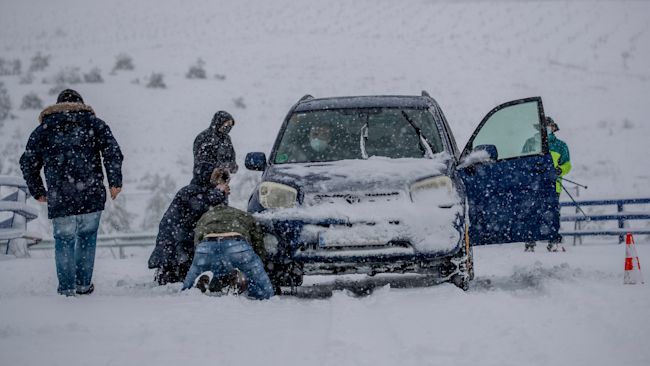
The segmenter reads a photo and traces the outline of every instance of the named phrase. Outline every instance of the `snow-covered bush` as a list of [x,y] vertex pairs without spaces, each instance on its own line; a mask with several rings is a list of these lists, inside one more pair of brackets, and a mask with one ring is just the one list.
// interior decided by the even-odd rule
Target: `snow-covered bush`
[[246,107],[246,105],[243,97],[238,97],[233,99],[233,102],[236,108],[245,109]]
[[7,60],[9,59],[0,58],[0,76],[4,76],[19,75],[21,74],[22,64],[19,59]]
[[142,224],[142,230],[152,230],[157,228],[164,213],[171,201],[175,192],[176,187],[175,183],[169,174],[162,176],[158,174],[151,175],[147,174],[142,178],[141,183],[137,188],[151,191],[151,196],[148,200]]
[[146,87],[149,88],[166,88],[166,85],[163,79],[164,75],[161,73],[152,73],[148,80]]
[[78,67],[65,67],[61,70],[56,74],[55,74],[51,81],[52,82],[59,85],[68,84],[77,84],[83,82],[82,76]]
[[103,83],[104,81],[102,76],[101,75],[101,71],[100,69],[96,67],[92,69],[87,73],[83,75],[84,82],[89,83]]
[[24,85],[28,85],[32,84],[34,80],[34,76],[32,73],[28,72],[20,77],[19,83]]
[[215,79],[222,81],[226,79],[226,75],[222,74],[216,74],[214,75]]
[[191,65],[186,75],[187,79],[206,79],[207,75],[207,74],[204,68],[205,64],[203,60],[199,58],[194,65]]
[[31,72],[36,72],[45,70],[49,65],[50,57],[52,56],[48,55],[44,55],[39,52],[37,54],[32,57],[30,61],[30,65],[28,71]]
[[20,109],[26,110],[27,109],[42,109],[43,107],[43,102],[39,96],[34,92],[30,92],[23,97],[20,107]]
[[9,94],[3,82],[0,82],[0,123],[9,117],[12,106]]
[[113,68],[113,71],[126,70],[133,70],[134,68],[133,60],[131,56],[127,54],[123,53],[122,53],[116,56],[116,62]]
[[56,84],[49,89],[48,92],[49,95],[57,95],[64,90],[68,88],[63,84]]

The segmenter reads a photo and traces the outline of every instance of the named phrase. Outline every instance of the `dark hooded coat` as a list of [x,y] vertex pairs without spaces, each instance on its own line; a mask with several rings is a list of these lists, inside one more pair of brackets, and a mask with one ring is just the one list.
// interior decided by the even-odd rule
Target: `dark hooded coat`
[[199,218],[212,206],[225,203],[226,195],[210,183],[210,176],[213,170],[213,165],[203,163],[195,165],[194,176],[190,184],[182,188],[178,191],[164,215],[160,223],[155,247],[148,261],[149,268],[160,268],[167,272],[177,274],[171,278],[167,278],[166,282],[182,281],[185,273],[191,264],[194,253],[194,229]]
[[199,163],[208,163],[214,166],[225,167],[230,169],[231,173],[237,172],[237,164],[234,162],[236,157],[234,148],[229,134],[220,132],[219,130],[227,120],[233,120],[232,116],[228,113],[224,111],[220,111],[215,114],[212,120],[210,127],[203,131],[196,137],[193,145],[194,163],[195,167]]
[[[20,166],[31,195],[36,198],[47,196],[48,208],[48,218],[52,218],[89,213],[103,210],[106,199],[106,190],[102,168],[102,161],[107,174],[109,187],[122,187],[122,176],[121,169],[123,156],[119,146],[107,124],[96,116],[92,108],[82,103],[63,102],[45,108],[39,116],[40,125],[33,131],[28,140],[25,151],[20,159]],[[39,173],[43,167],[47,190]]]

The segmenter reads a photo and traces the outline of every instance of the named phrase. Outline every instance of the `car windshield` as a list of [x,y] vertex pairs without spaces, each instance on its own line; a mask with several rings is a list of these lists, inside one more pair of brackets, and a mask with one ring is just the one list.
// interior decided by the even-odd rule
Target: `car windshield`
[[444,151],[440,136],[432,115],[427,109],[401,108],[361,108],[359,109],[336,109],[296,112],[291,116],[285,129],[275,155],[274,164],[289,163],[322,162],[349,159],[360,159],[373,156],[379,156],[393,158],[424,158],[430,154]]

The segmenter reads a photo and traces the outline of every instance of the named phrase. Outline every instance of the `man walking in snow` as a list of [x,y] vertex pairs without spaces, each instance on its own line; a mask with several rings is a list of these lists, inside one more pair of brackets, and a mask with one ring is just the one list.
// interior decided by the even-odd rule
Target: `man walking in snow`
[[227,167],[232,174],[236,173],[238,169],[235,159],[235,151],[229,134],[235,123],[233,118],[227,111],[218,111],[213,117],[209,128],[203,131],[196,137],[193,145],[194,165],[201,163],[210,163],[212,166]]
[[[260,299],[267,299],[275,293],[270,280],[265,270],[264,261],[266,257],[266,251],[264,247],[262,230],[252,215],[238,209],[230,207],[225,203],[213,207],[202,216],[196,226],[194,238],[196,248],[192,265],[184,281],[183,289],[187,289],[195,285],[205,292],[208,288],[212,291],[218,291],[225,286],[235,286],[238,293],[246,292],[249,297]],[[224,169],[215,169],[210,180],[215,186],[228,185],[229,175],[228,171]]]
[[[546,128],[549,148],[557,176],[556,181],[556,192],[559,200],[562,188],[561,178],[571,170],[571,166],[569,150],[567,144],[556,136],[555,132],[559,131],[559,127],[551,117],[547,117],[543,125]],[[535,146],[539,146],[539,143],[534,140],[539,137],[535,136],[527,140],[522,151],[523,153],[532,152]],[[554,252],[558,251],[558,245],[562,239],[560,235],[555,239],[550,241],[547,247],[548,251]],[[536,242],[527,242],[525,245],[525,251],[534,251]]]
[[[58,281],[58,293],[67,296],[92,293],[94,286],[91,281],[94,265],[97,232],[101,215],[106,199],[102,161],[107,174],[111,198],[115,199],[121,191],[123,155],[107,124],[96,116],[92,108],[85,104],[80,94],[73,90],[67,89],[58,94],[57,103],[44,109],[39,116],[40,125],[33,131],[28,140],[24,154],[20,157],[20,166],[31,195],[40,202],[48,202],[48,217],[52,219],[55,244],[55,258]],[[40,174],[43,168],[47,186],[46,190]]]

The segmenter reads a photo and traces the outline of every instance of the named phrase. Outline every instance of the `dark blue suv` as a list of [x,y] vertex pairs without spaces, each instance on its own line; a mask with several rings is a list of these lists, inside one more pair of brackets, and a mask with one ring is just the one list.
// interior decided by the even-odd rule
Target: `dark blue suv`
[[424,91],[421,96],[362,96],[323,98],[303,97],[289,110],[268,159],[261,151],[247,154],[245,164],[248,169],[263,171],[262,179],[250,197],[248,211],[255,214],[266,231],[265,245],[269,254],[270,276],[276,286],[299,286],[305,274],[341,274],[416,273],[432,276],[439,281],[449,281],[466,290],[473,275],[472,245],[555,239],[559,234],[559,204],[555,189],[555,171],[548,149],[546,131],[539,122],[545,119],[541,98],[535,97],[509,102],[495,108],[483,119],[462,152],[458,148],[448,123],[436,101]]

